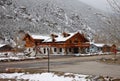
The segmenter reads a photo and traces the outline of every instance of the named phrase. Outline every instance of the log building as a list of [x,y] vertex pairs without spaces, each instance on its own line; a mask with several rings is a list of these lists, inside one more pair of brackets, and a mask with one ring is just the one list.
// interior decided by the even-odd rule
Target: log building
[[68,54],[72,55],[70,54],[86,53],[86,49],[88,49],[90,45],[89,42],[89,41],[84,35],[79,32],[73,33],[68,33],[64,32],[61,34],[52,34],[48,36],[44,36],[29,34],[27,33],[24,38],[25,44],[25,45],[27,52],[30,52],[35,51],[36,55],[38,53],[40,54],[47,55],[48,53],[56,55],[70,55]]

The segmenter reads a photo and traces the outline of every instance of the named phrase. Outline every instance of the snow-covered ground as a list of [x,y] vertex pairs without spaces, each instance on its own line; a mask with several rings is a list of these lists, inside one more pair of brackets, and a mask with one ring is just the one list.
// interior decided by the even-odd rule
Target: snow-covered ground
[[22,58],[18,57],[0,57],[0,61],[16,61],[29,60],[33,60],[37,58],[35,57],[26,57]]
[[[32,59],[36,59],[38,57],[29,57],[24,55],[24,53],[20,53],[14,54],[11,52],[7,52],[9,53],[0,53],[0,61],[3,61],[1,62],[6,61],[19,61]],[[7,55],[6,56],[6,54],[7,54]]]
[[13,79],[18,80],[16,81],[23,79],[21,80],[35,81],[89,81],[91,80],[87,79],[88,75],[83,75],[70,73],[66,73],[62,75],[58,75],[53,73],[49,73],[45,72],[47,73],[35,74],[31,74],[27,73],[29,74],[21,73],[12,73],[6,74],[8,73],[2,73],[0,74],[0,78],[5,79]]
[[81,54],[77,53],[79,54],[75,54],[75,56],[87,56],[100,55],[111,54],[110,52],[104,52],[106,53],[100,52],[95,52],[97,53],[93,53]]
[[[16,81],[113,81],[117,78],[107,77],[109,76],[105,77],[101,76],[85,75],[77,74],[69,73],[65,73],[61,74],[57,73],[54,73],[50,72],[52,73],[45,72],[41,73],[34,74],[24,73],[1,73],[0,75],[0,79],[7,79],[8,81],[12,81],[8,79],[14,79]],[[120,79],[117,79],[117,81],[120,81]]]
[[[29,60],[33,60],[37,58],[44,58],[48,56],[46,55],[47,56],[42,55],[38,57],[30,57],[26,56],[22,53],[15,54],[11,53],[7,53],[7,55],[6,57],[6,53],[0,53],[0,61],[3,61],[1,62],[6,61],[16,61]],[[79,54],[74,54],[74,56],[89,56],[98,55],[109,54],[111,53],[104,53],[100,52],[98,53],[91,53],[85,54],[81,54],[77,53]],[[63,55],[65,54],[60,54],[62,55]],[[59,55],[59,54],[55,54],[58,55]],[[70,55],[69,53],[68,55]],[[72,55],[73,55],[73,54],[72,53]]]

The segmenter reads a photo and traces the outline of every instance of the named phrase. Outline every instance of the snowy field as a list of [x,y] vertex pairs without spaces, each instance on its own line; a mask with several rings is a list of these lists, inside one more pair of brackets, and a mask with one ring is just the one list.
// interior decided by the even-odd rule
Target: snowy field
[[33,60],[37,58],[35,57],[24,57],[24,58],[12,56],[10,57],[0,57],[0,62],[4,62],[13,61],[18,61],[29,60]]
[[11,73],[7,74],[5,73],[1,73],[0,76],[0,78],[5,79],[15,79],[17,81],[23,80],[34,81],[91,81],[88,79],[87,78],[88,75],[83,75],[68,73],[63,74],[65,75],[59,75],[52,73],[47,73],[35,74],[31,74],[27,73],[29,74],[21,73]]
[[50,73],[45,72],[43,73],[36,74],[32,74],[26,73],[27,74],[23,73],[1,73],[0,76],[1,79],[7,79],[8,81],[12,81],[8,79],[14,79],[16,81],[111,81],[109,77],[96,76],[84,75],[79,74],[67,73],[62,74]]
[[33,60],[37,58],[35,57],[30,57],[26,56],[22,53],[13,54],[12,52],[8,52],[6,57],[6,53],[0,53],[0,60],[1,62],[8,61],[17,61],[28,60],[32,60],[33,58]]

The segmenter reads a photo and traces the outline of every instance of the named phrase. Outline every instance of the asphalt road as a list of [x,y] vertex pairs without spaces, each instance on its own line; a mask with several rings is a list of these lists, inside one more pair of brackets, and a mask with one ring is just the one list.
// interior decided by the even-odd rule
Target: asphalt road
[[[103,75],[107,76],[116,77],[120,78],[120,65],[105,64],[97,62],[96,61],[101,58],[111,58],[114,56],[112,55],[102,55],[98,56],[94,56],[82,57],[66,56],[51,56],[50,59],[50,71],[55,71],[70,72],[75,73],[86,74],[99,75]],[[5,71],[6,68],[19,68],[32,69],[30,68],[35,69],[33,68],[37,69],[39,68],[40,69],[47,70],[48,66],[48,60],[46,59],[38,59],[36,60],[32,60],[12,62],[1,62],[0,65],[0,70],[1,72]],[[120,57],[120,55],[116,56],[119,57]]]

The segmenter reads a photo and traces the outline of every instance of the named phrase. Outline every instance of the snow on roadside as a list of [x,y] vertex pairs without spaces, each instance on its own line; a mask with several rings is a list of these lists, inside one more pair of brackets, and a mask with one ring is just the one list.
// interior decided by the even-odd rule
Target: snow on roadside
[[24,75],[24,73],[1,73],[0,76],[0,78],[5,79],[15,79],[16,77]]
[[[73,74],[72,75],[74,75],[74,77],[69,76],[71,75],[70,73],[65,74],[61,76],[59,76],[53,73],[49,73],[45,72],[47,73],[36,74],[32,74],[18,73],[8,73],[10,74],[6,73],[2,73],[0,74],[0,78],[5,79],[14,79],[18,80],[22,79],[32,81],[87,81],[86,77],[89,75],[85,75]],[[66,75],[68,76],[65,76]]]
[[[8,53],[8,56],[5,56],[5,53],[0,53],[0,63],[2,61],[3,62],[3,61],[22,61],[22,60],[33,60],[39,57],[28,57],[28,56],[24,56],[24,54],[23,53],[18,53],[18,54],[16,54],[16,56],[13,55],[12,53]],[[91,55],[89,52],[88,54],[80,54],[78,53],[78,54],[74,54],[74,56],[76,56],[77,57],[78,56],[79,57],[79,56],[93,56],[93,55],[103,55],[103,54],[110,54],[110,53],[102,53],[102,52],[99,52],[99,53],[92,53]],[[43,58],[43,56],[41,56],[41,58]],[[59,54],[56,54],[56,55],[59,55]],[[61,55],[64,55],[64,54],[61,54]],[[70,55],[69,53],[68,55]],[[46,56],[45,56],[46,57]],[[39,58],[40,58],[40,57]]]
[[0,61],[15,61],[28,60],[33,60],[37,58],[35,57],[25,57],[23,58],[15,56],[11,56],[9,57],[0,57]]

